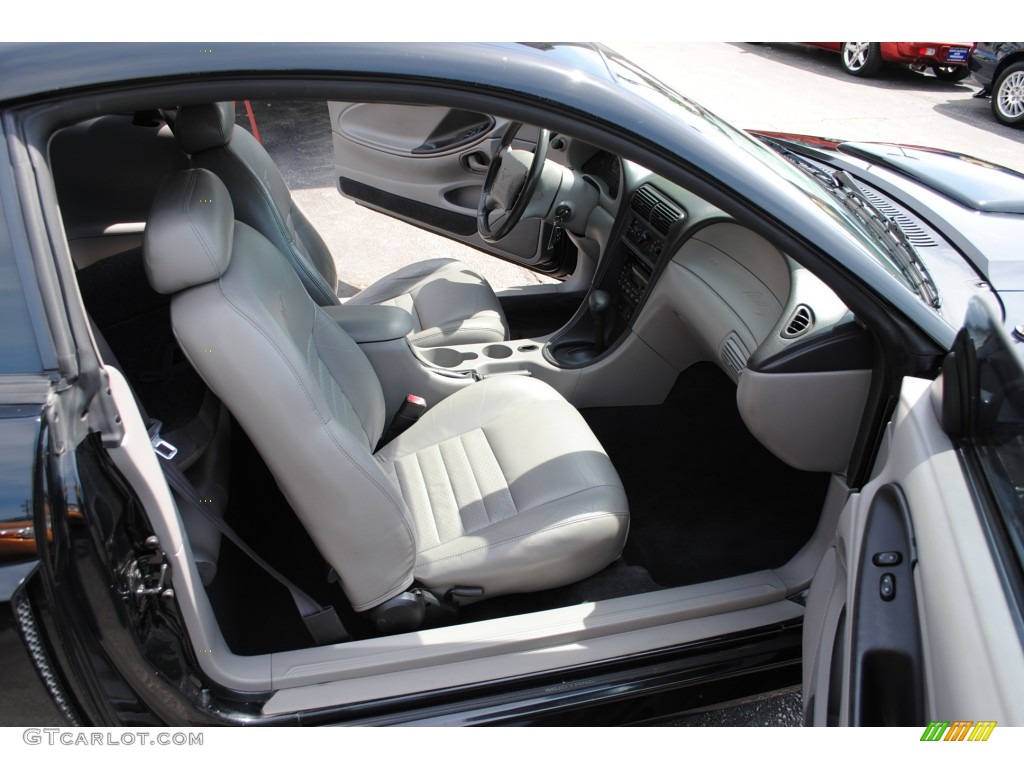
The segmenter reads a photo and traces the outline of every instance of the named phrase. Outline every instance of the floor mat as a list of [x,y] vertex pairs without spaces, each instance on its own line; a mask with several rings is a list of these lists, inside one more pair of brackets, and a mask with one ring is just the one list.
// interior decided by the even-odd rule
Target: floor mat
[[808,540],[817,523],[829,480],[828,474],[802,472],[786,466],[763,447],[745,428],[735,404],[736,385],[712,363],[699,363],[682,373],[664,404],[653,406],[584,409],[583,415],[608,452],[623,481],[630,503],[631,527],[623,557],[627,564],[645,567],[656,582],[667,588],[732,576],[782,565]]

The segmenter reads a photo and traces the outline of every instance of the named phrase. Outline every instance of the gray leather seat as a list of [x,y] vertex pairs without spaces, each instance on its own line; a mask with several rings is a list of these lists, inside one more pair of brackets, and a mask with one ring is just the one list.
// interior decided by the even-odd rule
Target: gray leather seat
[[456,586],[483,588],[485,597],[555,587],[586,578],[616,559],[624,543],[629,516],[623,487],[608,457],[578,412],[546,383],[520,376],[496,377],[472,384],[433,407],[422,419],[374,455],[384,427],[385,408],[379,379],[361,349],[309,296],[277,248],[254,229],[234,219],[231,200],[223,184],[207,170],[187,170],[168,177],[158,192],[144,238],[147,276],[157,291],[171,294],[172,327],[185,354],[250,436],[327,562],[336,569],[349,601],[358,612],[368,610],[407,590],[415,581],[439,595]]
[[[213,171],[225,183],[233,199],[237,219],[256,229],[286,255],[313,300],[322,307],[338,303],[338,275],[333,257],[321,237],[295,203],[279,169],[259,142],[246,129],[236,127],[231,102],[186,105],[178,110],[173,129],[181,149],[191,156],[193,166]],[[415,323],[409,340],[422,347],[503,341],[508,338],[508,325],[498,299],[485,279],[454,259],[436,259],[409,265],[385,277],[346,301],[353,304],[393,304],[409,311]]]

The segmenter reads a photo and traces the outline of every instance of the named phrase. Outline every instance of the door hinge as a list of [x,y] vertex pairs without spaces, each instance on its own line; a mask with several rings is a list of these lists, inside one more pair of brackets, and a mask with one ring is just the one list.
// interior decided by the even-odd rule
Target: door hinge
[[174,593],[170,585],[170,567],[157,536],[151,535],[145,540],[140,551],[136,552],[120,569],[120,594],[126,599],[133,599],[138,610],[143,611],[153,597],[158,596],[167,599],[174,598]]

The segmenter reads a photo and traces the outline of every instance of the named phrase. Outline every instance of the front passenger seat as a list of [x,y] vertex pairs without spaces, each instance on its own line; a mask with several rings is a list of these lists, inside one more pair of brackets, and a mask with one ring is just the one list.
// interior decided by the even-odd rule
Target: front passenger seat
[[350,336],[312,301],[281,254],[264,236],[234,218],[231,200],[223,184],[208,170],[187,170],[169,176],[158,191],[144,236],[146,270],[154,290],[170,295],[173,330],[186,356],[247,432],[324,558],[335,569],[353,609],[366,612],[418,584],[441,596],[456,588],[477,598],[540,590],[575,582],[599,571],[620,555],[630,519],[623,487],[609,458],[576,409],[545,383],[522,376],[496,376],[467,386],[438,404],[397,438],[374,454],[386,423],[381,385],[366,356]]
[[[225,183],[234,202],[236,217],[261,233],[285,254],[311,297],[320,306],[338,305],[338,276],[333,257],[322,238],[294,202],[282,174],[266,150],[247,130],[235,126],[234,107],[230,102],[185,105],[178,110],[172,128],[182,150],[190,156],[194,167],[211,170]],[[498,342],[509,339],[508,325],[499,301],[486,280],[455,259],[433,259],[406,266],[371,285],[345,302],[351,304],[388,304],[408,310],[415,324],[409,340],[419,347]]]

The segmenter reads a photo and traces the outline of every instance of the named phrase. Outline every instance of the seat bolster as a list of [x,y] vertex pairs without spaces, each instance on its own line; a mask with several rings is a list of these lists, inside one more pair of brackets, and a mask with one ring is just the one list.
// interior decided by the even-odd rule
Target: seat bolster
[[[210,170],[220,178],[230,192],[234,205],[236,218],[254,228],[273,243],[288,259],[310,296],[320,305],[337,304],[337,273],[327,247],[295,205],[283,176],[263,146],[245,128],[237,127],[228,144],[192,154],[192,161],[195,166]],[[309,254],[315,250],[317,254],[315,259]],[[303,242],[296,241],[300,235]]]
[[486,280],[463,264],[453,259],[434,259],[405,266],[376,282],[345,302],[351,304],[388,304],[408,309],[415,318],[417,329],[410,337],[411,342],[421,347],[498,342],[508,338],[508,325],[499,301]]
[[339,301],[337,294],[339,283],[337,268],[332,254],[326,243],[296,201],[292,197],[289,224],[293,234],[293,243],[306,257],[331,293],[328,301],[321,301],[314,295],[314,300],[322,306],[337,305]]

